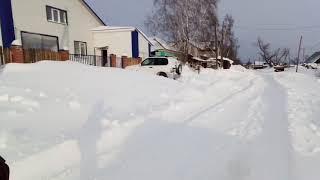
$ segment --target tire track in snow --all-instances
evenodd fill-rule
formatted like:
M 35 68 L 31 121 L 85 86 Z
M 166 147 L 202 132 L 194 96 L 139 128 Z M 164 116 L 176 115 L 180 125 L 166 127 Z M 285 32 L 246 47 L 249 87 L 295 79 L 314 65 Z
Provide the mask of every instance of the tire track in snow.
M 183 123 L 189 123 L 191 122 L 200 116 L 204 113 L 205 113 L 211 110 L 233 98 L 241 93 L 246 91 L 252 87 L 253 87 L 254 83 L 254 82 L 256 79 L 257 78 L 250 80 L 249 85 L 248 85 L 244 88 L 229 95 L 218 102 L 211 105 L 207 106 L 201 110 L 195 113 L 195 114 L 183 121 Z

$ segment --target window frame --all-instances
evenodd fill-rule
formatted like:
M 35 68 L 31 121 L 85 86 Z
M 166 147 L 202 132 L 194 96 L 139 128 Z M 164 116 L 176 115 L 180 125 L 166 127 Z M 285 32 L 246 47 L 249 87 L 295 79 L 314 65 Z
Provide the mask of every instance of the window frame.
M 48 22 L 60 24 L 64 25 L 68 25 L 68 14 L 66 10 L 61 9 L 47 5 L 46 6 L 46 14 L 47 18 L 46 16 Z M 58 12 L 57 13 L 57 15 L 58 21 L 55 21 L 54 18 L 54 11 Z M 63 15 L 64 19 L 65 22 L 62 22 L 61 18 L 61 14 L 65 14 Z M 48 14 L 48 10 L 50 11 L 51 19 L 49 18 Z
M 87 42 L 81 41 L 74 41 L 74 54 L 80 56 L 87 56 L 88 54 L 87 53 L 88 49 Z M 81 49 L 83 44 L 85 44 L 86 50 L 85 49 L 85 54 L 81 54 L 82 52 L 82 50 Z M 81 52 L 77 54 L 76 51 L 76 43 L 80 43 L 78 45 L 78 47 L 80 51 Z
M 31 34 L 35 35 L 44 36 L 55 38 L 56 38 L 57 42 L 57 51 L 58 53 L 60 49 L 59 44 L 59 37 L 57 36 L 50 35 L 38 33 L 36 33 L 25 31 L 21 31 L 20 34 L 22 46 L 23 49 L 24 47 L 24 43 L 23 36 L 24 32 L 26 34 Z

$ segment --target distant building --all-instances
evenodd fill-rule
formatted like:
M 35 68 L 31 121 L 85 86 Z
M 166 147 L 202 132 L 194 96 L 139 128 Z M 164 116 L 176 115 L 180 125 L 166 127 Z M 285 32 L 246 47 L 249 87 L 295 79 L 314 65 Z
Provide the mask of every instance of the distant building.
M 150 39 L 152 42 L 153 46 L 151 48 L 151 54 L 152 56 L 169 57 L 179 57 L 184 54 L 183 53 L 179 51 L 175 48 L 173 44 L 167 43 L 163 40 L 159 38 L 155 37 L 151 37 Z

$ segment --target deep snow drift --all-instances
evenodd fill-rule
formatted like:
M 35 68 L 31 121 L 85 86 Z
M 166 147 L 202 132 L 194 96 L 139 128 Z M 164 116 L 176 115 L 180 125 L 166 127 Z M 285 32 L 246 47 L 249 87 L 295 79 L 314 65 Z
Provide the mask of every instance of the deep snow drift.
M 296 73 L 289 71 L 282 73 L 275 73 L 270 70 L 253 72 L 236 66 L 229 70 L 205 70 L 199 75 L 186 68 L 182 78 L 176 81 L 150 75 L 118 69 L 92 67 L 70 62 L 42 62 L 28 65 L 11 64 L 0 70 L 0 152 L 8 161 L 12 170 L 12 180 L 36 179 L 63 180 L 114 179 L 146 179 L 192 180 L 196 179 L 245 180 L 319 180 L 320 174 L 317 170 L 320 165 L 320 82 L 309 72 Z

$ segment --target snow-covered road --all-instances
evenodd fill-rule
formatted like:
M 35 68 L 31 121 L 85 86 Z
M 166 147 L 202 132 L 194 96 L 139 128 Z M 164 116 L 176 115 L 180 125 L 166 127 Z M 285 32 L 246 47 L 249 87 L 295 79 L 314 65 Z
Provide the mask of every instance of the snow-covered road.
M 35 179 L 64 180 L 81 179 L 85 180 L 92 179 L 151 179 L 155 180 L 172 179 L 192 180 L 197 179 L 246 180 L 318 180 L 320 173 L 316 170 L 320 163 L 320 111 L 320 83 L 316 78 L 304 73 L 296 74 L 291 72 L 275 73 L 270 71 L 254 72 L 237 67 L 227 71 L 221 70 L 217 71 L 205 70 L 199 75 L 187 69 L 179 82 L 132 72 L 114 69 L 93 68 L 73 63 L 61 63 L 44 62 L 32 65 L 8 65 L 0 75 L 0 153 L 8 159 L 12 169 L 13 180 Z M 92 80 L 104 77 L 105 84 Z

